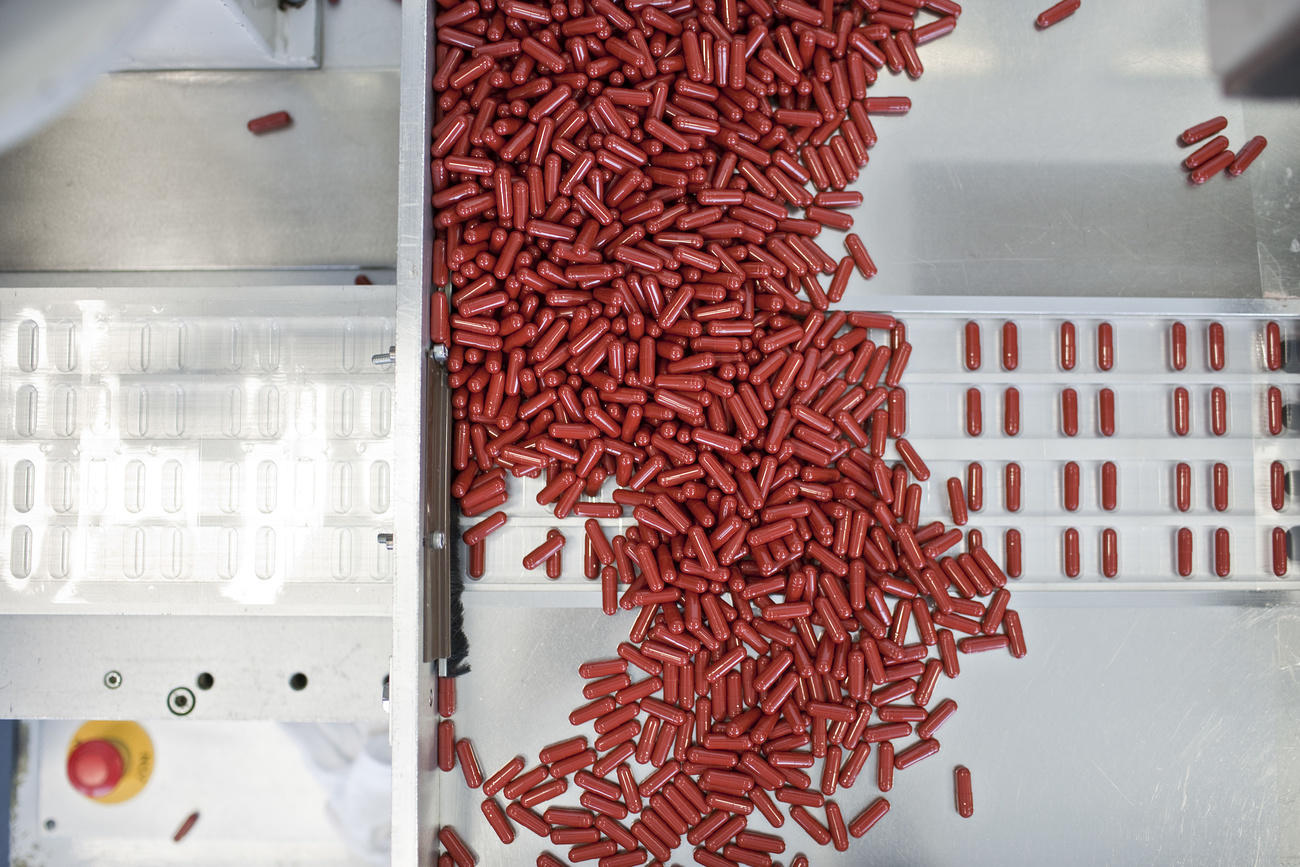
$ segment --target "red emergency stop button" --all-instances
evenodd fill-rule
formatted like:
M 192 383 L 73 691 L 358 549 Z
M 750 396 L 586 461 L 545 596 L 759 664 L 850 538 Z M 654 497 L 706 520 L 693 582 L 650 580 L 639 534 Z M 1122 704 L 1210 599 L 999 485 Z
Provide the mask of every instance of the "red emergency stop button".
M 122 751 L 110 741 L 101 739 L 83 741 L 73 749 L 67 760 L 67 775 L 72 786 L 87 797 L 96 798 L 107 794 L 115 788 L 123 775 L 125 763 Z

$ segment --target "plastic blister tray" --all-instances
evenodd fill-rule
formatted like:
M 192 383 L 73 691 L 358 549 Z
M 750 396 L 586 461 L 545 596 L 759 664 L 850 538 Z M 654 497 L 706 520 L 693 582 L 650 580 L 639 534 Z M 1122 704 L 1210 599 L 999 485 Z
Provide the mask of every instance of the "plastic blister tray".
M 9 291 L 0 300 L 0 390 L 5 402 L 0 520 L 0 607 L 7 612 L 152 613 L 273 608 L 281 614 L 346 608 L 351 612 L 385 613 L 392 576 L 391 554 L 376 536 L 391 531 L 393 379 L 391 366 L 373 365 L 371 355 L 387 351 L 393 340 L 390 292 L 348 288 L 319 290 L 308 308 L 291 291 L 232 291 L 223 299 L 202 298 L 191 290 Z

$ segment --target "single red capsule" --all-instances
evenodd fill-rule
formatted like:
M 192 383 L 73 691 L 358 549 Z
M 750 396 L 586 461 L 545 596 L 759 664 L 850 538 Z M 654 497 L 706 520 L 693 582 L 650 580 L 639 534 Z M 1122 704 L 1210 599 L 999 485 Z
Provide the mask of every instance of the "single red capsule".
M 1208 361 L 1210 369 L 1214 371 L 1219 371 L 1223 369 L 1225 362 L 1225 332 L 1221 323 L 1212 321 L 1207 330 L 1208 350 Z
M 1227 173 L 1233 177 L 1240 176 L 1255 160 L 1263 151 L 1267 145 L 1267 139 L 1263 136 L 1254 136 L 1238 151 L 1236 157 L 1228 166 Z
M 1216 386 L 1211 390 L 1210 399 L 1210 420 L 1212 433 L 1217 436 L 1223 436 L 1227 433 L 1228 419 L 1228 410 L 1226 393 L 1224 389 Z
M 1012 578 L 1019 578 L 1022 573 L 1022 543 L 1020 530 L 1012 528 L 1007 530 L 1005 536 L 1005 559 L 1007 575 Z
M 1078 399 L 1077 392 L 1072 388 L 1064 388 L 1061 393 L 1061 420 L 1062 432 L 1065 436 L 1072 437 L 1078 434 Z
M 982 432 L 982 402 L 981 393 L 978 388 L 972 387 L 967 389 L 966 396 L 966 429 L 969 436 L 974 437 L 980 436 Z
M 1280 511 L 1285 507 L 1286 495 L 1286 472 L 1284 464 L 1279 461 L 1274 461 L 1270 466 L 1270 500 L 1274 511 Z
M 1219 132 L 1225 129 L 1228 123 L 1226 117 L 1218 116 L 1188 128 L 1179 137 L 1182 145 L 1191 145 Z
M 983 472 L 982 465 L 978 462 L 970 462 L 967 468 L 966 492 L 969 511 L 977 512 L 982 510 L 984 493 Z
M 1115 399 L 1114 390 L 1107 388 L 1102 388 L 1098 393 L 1098 424 L 1101 435 L 1107 437 L 1113 436 L 1115 432 Z
M 1021 468 L 1018 463 L 1012 462 L 1006 465 L 1005 469 L 1004 490 L 1005 508 L 1011 512 L 1019 512 L 1021 505 Z
M 1187 357 L 1186 351 L 1187 347 L 1186 326 L 1180 322 L 1174 322 L 1171 327 L 1170 333 L 1171 365 L 1174 370 L 1179 371 L 1185 369 Z
M 1097 337 L 1097 361 L 1098 369 L 1102 371 L 1108 371 L 1112 369 L 1114 362 L 1114 344 L 1113 327 L 1108 321 L 1098 324 Z
M 1226 577 L 1230 574 L 1231 566 L 1230 533 L 1226 528 L 1217 528 L 1214 534 L 1214 561 L 1216 574 L 1221 578 Z
M 1101 471 L 1101 505 L 1104 511 L 1114 511 L 1117 506 L 1118 485 L 1117 472 L 1117 465 L 1113 462 L 1107 461 L 1102 464 Z
M 1189 576 L 1192 570 L 1193 546 L 1193 534 L 1189 528 L 1184 527 L 1179 529 L 1176 534 L 1176 568 L 1179 575 L 1183 577 Z
M 1118 539 L 1116 530 L 1107 527 L 1101 534 L 1101 552 L 1102 572 L 1105 577 L 1110 578 L 1116 577 L 1118 569 Z
M 975 371 L 981 367 L 981 336 L 979 324 L 972 320 L 967 322 L 964 329 L 965 363 L 967 370 Z
M 1172 411 L 1173 421 L 1173 430 L 1177 436 L 1186 436 L 1190 430 L 1190 395 L 1185 387 L 1176 387 L 1173 393 L 1173 407 Z
M 1270 386 L 1267 393 L 1267 425 L 1270 436 L 1278 436 L 1283 430 L 1283 412 L 1282 395 L 1280 389 L 1274 386 Z
M 284 128 L 292 124 L 292 119 L 288 111 L 278 111 L 252 119 L 247 122 L 247 127 L 250 132 L 259 135 Z
M 1020 429 L 1020 394 L 1017 388 L 1010 386 L 1004 392 L 1004 433 L 1008 436 L 1017 436 Z
M 958 814 L 965 819 L 973 816 L 973 796 L 971 774 L 970 770 L 964 766 L 958 765 L 954 771 L 955 801 Z
M 1061 1 L 1039 14 L 1035 20 L 1035 26 L 1041 30 L 1051 27 L 1075 13 L 1081 6 L 1081 0 L 1061 0 Z
M 1063 505 L 1066 510 L 1072 512 L 1078 510 L 1080 501 L 1080 468 L 1077 462 L 1070 461 L 1065 464 L 1063 472 Z
M 1076 341 L 1076 330 L 1073 322 L 1067 321 L 1061 324 L 1059 345 L 1060 363 L 1062 370 L 1069 371 L 1075 369 L 1077 350 Z
M 1191 489 L 1191 468 L 1186 462 L 1180 462 L 1175 466 L 1174 479 L 1174 504 L 1178 511 L 1186 512 L 1190 509 L 1192 496 Z
M 1004 370 L 1011 371 L 1018 368 L 1018 329 L 1015 323 L 1011 321 L 1003 323 L 1002 332 L 1002 365 Z
M 1213 506 L 1216 511 L 1222 512 L 1227 510 L 1229 495 L 1229 477 L 1227 465 L 1221 462 L 1217 462 L 1213 465 L 1212 474 Z
M 1078 577 L 1081 568 L 1080 559 L 1080 543 L 1078 530 L 1074 528 L 1068 528 L 1063 535 L 1064 559 L 1064 570 L 1067 577 L 1074 578 Z
M 1281 578 L 1286 575 L 1288 567 L 1287 534 L 1283 528 L 1275 527 L 1271 532 L 1272 550 L 1272 562 L 1274 575 Z
M 1280 326 L 1276 321 L 1271 321 L 1266 325 L 1265 336 L 1265 365 L 1268 370 L 1275 371 L 1281 368 L 1283 362 L 1282 355 L 1282 344 Z

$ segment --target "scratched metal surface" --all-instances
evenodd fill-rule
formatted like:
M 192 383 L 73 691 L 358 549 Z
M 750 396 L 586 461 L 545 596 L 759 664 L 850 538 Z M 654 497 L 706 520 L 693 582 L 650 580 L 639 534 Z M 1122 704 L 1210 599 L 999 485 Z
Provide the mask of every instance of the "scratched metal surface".
M 962 677 L 940 682 L 935 701 L 951 696 L 960 709 L 938 734 L 940 754 L 894 776 L 890 815 L 844 855 L 817 846 L 790 821 L 781 830 L 791 854 L 805 851 L 816 865 L 1057 864 L 1300 864 L 1300 831 L 1293 819 L 1300 804 L 1300 693 L 1294 674 L 1300 664 L 1300 610 L 1263 596 L 1258 605 L 1169 604 L 1156 594 L 1111 601 L 1028 593 L 1017 596 L 1030 653 L 1020 661 L 1001 654 L 962 657 Z M 607 657 L 633 623 L 628 612 L 610 619 L 594 609 L 570 607 L 563 593 L 468 593 L 466 622 L 473 644 L 473 671 L 458 681 L 457 731 L 473 740 L 485 776 L 520 754 L 534 765 L 538 748 L 578 733 L 564 717 L 584 701 L 576 669 L 582 661 Z M 529 864 L 543 849 L 563 858 L 568 847 L 554 847 L 520 827 L 516 843 L 504 847 L 481 818 L 481 793 L 468 791 L 458 771 L 439 775 L 441 822 L 456 827 L 486 867 Z M 849 819 L 877 797 L 874 756 L 855 786 L 834 796 Z M 953 807 L 952 768 L 958 763 L 972 769 L 976 815 L 963 821 Z M 686 845 L 675 851 L 674 863 L 693 863 Z M 573 787 L 555 804 L 578 805 Z M 762 819 L 751 817 L 750 828 L 772 831 Z

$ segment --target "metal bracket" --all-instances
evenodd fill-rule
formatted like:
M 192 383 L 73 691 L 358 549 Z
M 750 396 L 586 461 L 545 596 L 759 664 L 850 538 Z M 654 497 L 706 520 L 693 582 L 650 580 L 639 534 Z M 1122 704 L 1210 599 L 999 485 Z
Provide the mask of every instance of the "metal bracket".
M 451 547 L 445 543 L 451 536 L 451 508 L 449 486 L 443 476 L 449 466 L 451 419 L 446 370 L 431 351 L 425 358 L 425 405 L 426 418 L 423 485 L 425 551 L 424 556 L 424 662 L 449 657 L 451 650 L 450 591 L 451 561 Z

